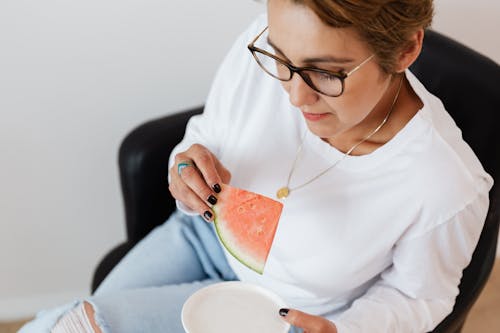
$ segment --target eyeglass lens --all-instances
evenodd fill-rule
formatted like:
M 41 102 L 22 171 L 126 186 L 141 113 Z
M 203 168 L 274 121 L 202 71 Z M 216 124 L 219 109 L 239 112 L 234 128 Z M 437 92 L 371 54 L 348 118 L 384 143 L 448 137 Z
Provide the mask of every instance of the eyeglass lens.
M 330 74 L 317 71 L 307 70 L 302 70 L 300 74 L 307 84 L 317 91 L 330 96 L 339 96 L 342 92 L 342 80 L 338 77 Z M 255 51 L 254 55 L 258 63 L 267 73 L 276 78 L 283 81 L 287 81 L 291 79 L 292 75 L 292 71 L 283 63 L 265 54 Z

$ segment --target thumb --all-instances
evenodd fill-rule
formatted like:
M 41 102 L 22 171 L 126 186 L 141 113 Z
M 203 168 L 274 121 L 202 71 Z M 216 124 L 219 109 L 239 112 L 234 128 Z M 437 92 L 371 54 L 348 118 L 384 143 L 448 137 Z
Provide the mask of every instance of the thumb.
M 335 333 L 337 332 L 336 328 L 334 324 L 328 320 L 322 317 L 309 314 L 298 310 L 292 309 L 287 309 L 283 308 L 279 310 L 280 317 L 281 315 L 284 320 L 293 325 L 297 327 L 301 328 L 305 331 L 313 333 L 315 332 L 328 333 Z
M 298 310 L 292 309 L 279 309 L 279 313 L 283 318 L 284 320 L 293 325 L 305 329 L 309 329 L 311 325 L 317 318 L 317 317 Z

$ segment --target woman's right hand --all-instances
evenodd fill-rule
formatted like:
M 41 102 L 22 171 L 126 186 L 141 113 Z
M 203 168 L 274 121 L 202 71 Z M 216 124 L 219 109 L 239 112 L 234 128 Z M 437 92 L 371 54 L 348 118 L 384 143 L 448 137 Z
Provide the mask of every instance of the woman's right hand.
M 169 169 L 170 177 L 169 189 L 173 197 L 181 202 L 190 209 L 196 211 L 208 221 L 212 221 L 214 217 L 211 207 L 217 202 L 217 195 L 221 190 L 221 184 L 229 183 L 231 177 L 230 173 L 221 163 L 207 148 L 200 144 L 194 144 L 187 150 L 176 155 L 174 165 Z

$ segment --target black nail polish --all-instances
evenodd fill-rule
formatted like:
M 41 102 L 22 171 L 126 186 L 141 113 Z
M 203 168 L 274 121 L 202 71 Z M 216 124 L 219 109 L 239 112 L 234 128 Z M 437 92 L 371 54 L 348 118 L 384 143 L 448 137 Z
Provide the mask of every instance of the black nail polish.
M 221 191 L 221 186 L 219 184 L 215 184 L 214 186 L 213 184 L 213 189 L 216 193 L 220 193 Z
M 203 215 L 206 220 L 209 221 L 210 221 L 210 220 L 212 217 L 213 216 L 211 212 L 209 211 L 205 211 Z
M 207 200 L 210 204 L 215 205 L 217 202 L 217 198 L 215 196 L 211 195 L 210 195 Z
M 283 317 L 284 317 L 288 314 L 289 310 L 290 309 L 285 308 L 281 308 L 279 311 L 279 315 Z

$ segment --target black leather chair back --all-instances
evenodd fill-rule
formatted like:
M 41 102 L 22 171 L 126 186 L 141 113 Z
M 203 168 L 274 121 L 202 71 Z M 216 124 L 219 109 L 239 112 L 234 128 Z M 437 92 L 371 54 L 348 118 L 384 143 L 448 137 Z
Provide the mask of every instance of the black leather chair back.
M 491 60 L 453 40 L 433 31 L 426 31 L 422 53 L 410 69 L 415 74 L 428 90 L 441 99 L 444 105 L 461 130 L 465 141 L 469 144 L 480 160 L 487 172 L 493 177 L 496 182 L 500 182 L 500 66 Z M 460 286 L 460 292 L 453 311 L 433 332 L 460 332 L 469 310 L 479 295 L 489 276 L 495 259 L 500 216 L 500 192 L 496 183 L 490 193 L 490 207 L 484 228 L 470 264 L 464 271 Z
M 175 209 L 175 202 L 168 190 L 168 159 L 171 151 L 183 138 L 187 122 L 192 115 L 203 112 L 203 106 L 195 109 L 147 122 L 134 130 L 125 138 L 120 147 L 119 156 L 120 176 L 125 212 L 127 235 L 127 239 L 132 242 L 136 242 L 140 240 L 156 226 L 164 222 Z

